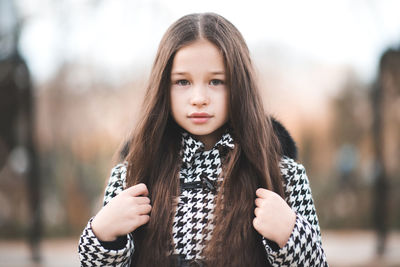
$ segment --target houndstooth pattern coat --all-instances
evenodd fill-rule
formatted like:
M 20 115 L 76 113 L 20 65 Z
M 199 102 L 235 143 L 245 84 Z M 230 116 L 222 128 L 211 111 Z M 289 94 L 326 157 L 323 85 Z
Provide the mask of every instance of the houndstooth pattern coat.
M 182 137 L 182 166 L 180 172 L 181 192 L 174 217 L 172 235 L 175 249 L 170 254 L 179 255 L 187 260 L 201 259 L 201 253 L 204 247 L 204 242 L 211 238 L 213 227 L 212 221 L 217 181 L 220 177 L 221 169 L 221 163 L 227 150 L 234 148 L 234 143 L 229 133 L 225 133 L 211 150 L 205 151 L 202 143 L 194 139 L 185 132 Z M 321 242 L 320 230 L 308 180 L 303 166 L 287 156 L 283 156 L 280 163 L 280 167 L 284 183 L 284 188 L 287 202 L 295 212 L 297 217 L 294 228 L 286 245 L 282 249 L 263 239 L 263 242 L 270 266 L 328 266 Z M 97 239 L 91 228 L 92 217 L 89 221 L 80 238 L 78 249 L 81 262 L 81 266 L 129 266 L 135 247 L 131 233 L 112 242 L 102 242 Z M 120 164 L 112 169 L 110 178 L 105 191 L 104 206 L 126 187 L 126 164 Z

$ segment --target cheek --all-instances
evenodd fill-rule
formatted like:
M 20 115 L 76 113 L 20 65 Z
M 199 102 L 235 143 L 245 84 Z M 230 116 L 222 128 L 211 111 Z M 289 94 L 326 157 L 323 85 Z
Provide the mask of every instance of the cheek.
M 227 121 L 229 117 L 229 96 L 227 91 L 226 91 L 222 99 L 223 105 L 221 105 L 226 118 Z
M 176 118 L 176 117 L 180 112 L 182 105 L 181 101 L 182 99 L 180 95 L 178 94 L 177 94 L 176 90 L 171 90 L 170 97 L 170 103 L 171 113 L 174 119 Z

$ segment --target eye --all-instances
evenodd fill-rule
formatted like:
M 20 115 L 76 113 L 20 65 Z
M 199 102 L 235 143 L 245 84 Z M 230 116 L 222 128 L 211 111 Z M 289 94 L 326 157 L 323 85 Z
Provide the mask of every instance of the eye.
M 190 82 L 188 80 L 183 79 L 179 80 L 178 80 L 174 83 L 180 86 L 186 86 L 190 85 Z
M 223 85 L 224 83 L 224 81 L 219 79 L 214 79 L 210 81 L 210 85 L 214 86 Z

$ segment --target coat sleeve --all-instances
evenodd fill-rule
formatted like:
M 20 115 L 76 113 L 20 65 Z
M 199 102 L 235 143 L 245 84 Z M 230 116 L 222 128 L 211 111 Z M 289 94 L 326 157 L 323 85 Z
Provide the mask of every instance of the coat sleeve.
M 263 242 L 268 255 L 268 261 L 273 266 L 328 266 L 325 254 L 322 246 L 320 229 L 308 179 L 303 166 L 290 158 L 284 157 L 281 162 L 281 170 L 285 185 L 284 184 L 286 201 L 296 213 L 296 220 L 294 228 L 288 241 L 282 249 L 263 239 Z
M 101 242 L 95 235 L 91 227 L 91 223 L 94 217 L 89 220 L 89 221 L 80 237 L 78 248 L 81 266 L 129 266 L 130 264 L 131 257 L 134 251 L 134 245 L 132 235 L 128 234 L 127 236 L 119 237 L 116 241 L 110 242 Z M 123 164 L 119 164 L 112 169 L 110 178 L 107 186 L 105 192 L 103 205 L 106 205 L 110 200 L 121 192 L 125 188 L 126 170 L 126 166 Z

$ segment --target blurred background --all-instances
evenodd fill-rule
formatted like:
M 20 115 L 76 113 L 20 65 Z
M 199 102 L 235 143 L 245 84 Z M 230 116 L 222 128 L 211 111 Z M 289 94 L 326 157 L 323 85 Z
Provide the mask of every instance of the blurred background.
M 105 185 L 112 167 L 118 160 L 117 151 L 135 124 L 152 62 L 162 35 L 171 23 L 187 13 L 211 11 L 223 15 L 241 31 L 248 44 L 257 70 L 266 109 L 288 128 L 299 146 L 300 161 L 306 168 L 310 180 L 322 230 L 324 248 L 331 266 L 400 266 L 400 67 L 400 2 L 395 0 L 354 0 L 247 1 L 115 0 L 0 0 L 0 266 L 79 266 L 77 251 L 78 238 L 90 217 L 100 208 Z

